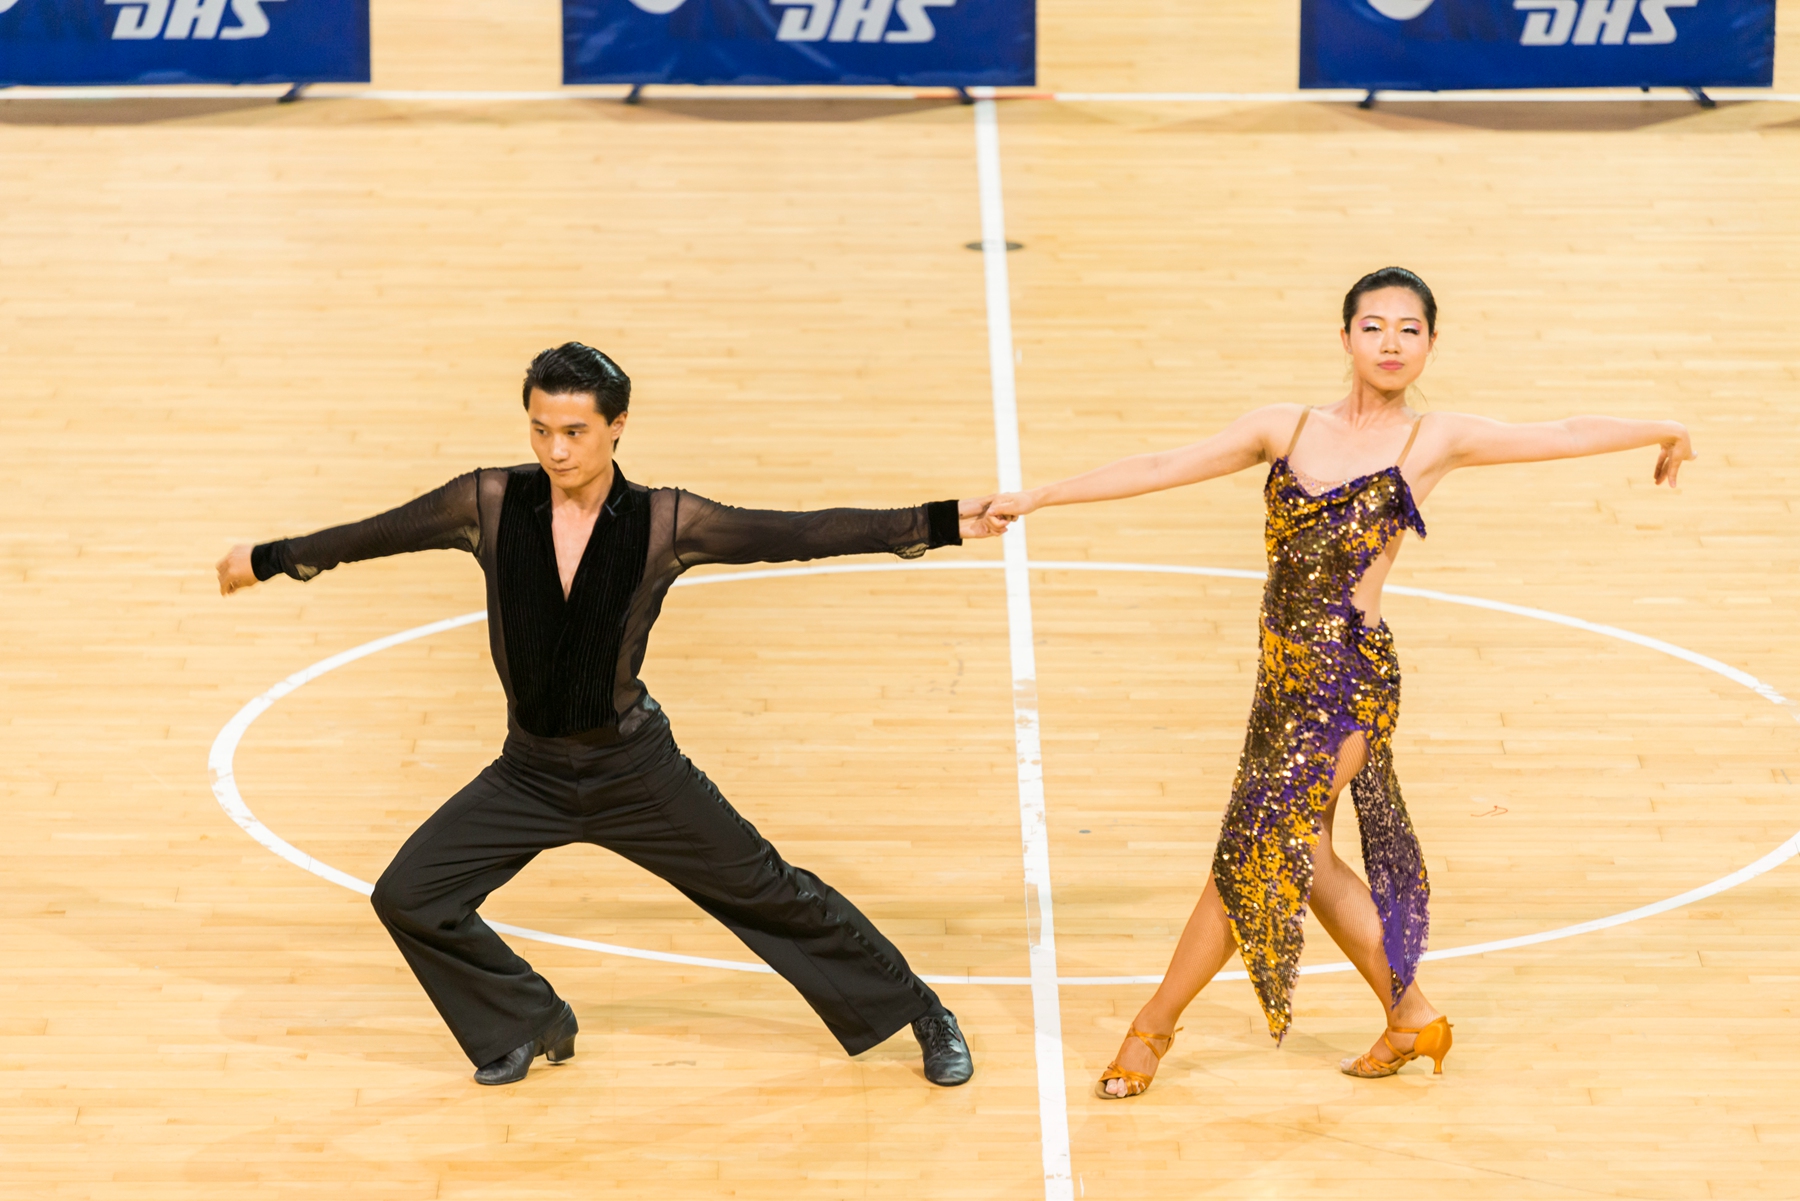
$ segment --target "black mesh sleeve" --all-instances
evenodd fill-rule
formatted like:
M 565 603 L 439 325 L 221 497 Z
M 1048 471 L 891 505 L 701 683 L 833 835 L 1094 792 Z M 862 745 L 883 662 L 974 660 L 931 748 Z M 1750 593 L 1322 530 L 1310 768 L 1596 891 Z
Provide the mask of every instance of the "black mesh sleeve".
M 685 491 L 677 493 L 673 550 L 683 568 L 703 563 L 785 562 L 863 553 L 892 553 L 904 558 L 916 558 L 935 546 L 959 543 L 954 501 L 904 509 L 878 510 L 844 508 L 797 512 L 742 509 L 723 505 Z M 943 527 L 943 519 L 935 510 L 945 503 L 950 505 L 948 533 Z
M 277 553 L 278 543 L 263 543 L 253 547 L 251 555 L 251 565 L 254 576 L 260 582 L 266 581 L 283 572 Z
M 430 549 L 462 549 L 476 554 L 480 537 L 476 473 L 469 473 L 396 508 L 365 520 L 323 530 L 312 534 L 258 545 L 252 551 L 252 568 L 260 581 L 281 573 L 303 582 L 342 563 Z

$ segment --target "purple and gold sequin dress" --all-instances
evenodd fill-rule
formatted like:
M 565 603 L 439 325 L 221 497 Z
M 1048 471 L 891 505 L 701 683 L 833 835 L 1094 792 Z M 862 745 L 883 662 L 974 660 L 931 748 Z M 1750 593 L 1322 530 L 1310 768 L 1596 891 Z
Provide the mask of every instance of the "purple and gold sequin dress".
M 1425 526 L 1398 465 L 1313 494 L 1301 486 L 1285 455 L 1274 463 L 1265 485 L 1268 574 L 1259 622 L 1260 663 L 1246 740 L 1214 858 L 1213 875 L 1271 1033 L 1278 1041 L 1287 1033 L 1303 938 L 1303 918 L 1313 876 L 1312 857 L 1341 745 L 1358 731 L 1367 736 L 1368 760 L 1350 787 L 1361 831 L 1365 869 L 1382 925 L 1395 1000 L 1412 980 L 1427 937 L 1429 886 L 1418 841 L 1404 806 L 1392 759 L 1391 742 L 1398 715 L 1400 672 L 1391 634 L 1385 622 L 1370 630 L 1351 598 L 1360 579 L 1396 536 L 1409 527 L 1424 537 Z

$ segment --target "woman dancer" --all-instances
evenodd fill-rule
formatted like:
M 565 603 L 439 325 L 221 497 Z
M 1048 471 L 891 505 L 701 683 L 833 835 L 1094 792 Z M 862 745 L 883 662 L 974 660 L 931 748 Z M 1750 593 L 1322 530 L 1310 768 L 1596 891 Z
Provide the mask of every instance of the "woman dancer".
M 1431 1056 L 1439 1072 L 1452 1043 L 1450 1025 L 1422 992 L 1415 975 L 1426 942 L 1428 886 L 1421 850 L 1402 800 L 1390 753 L 1401 682 L 1392 636 L 1378 613 L 1382 590 L 1406 529 L 1427 533 L 1415 503 L 1458 467 L 1570 458 L 1660 445 L 1653 481 L 1675 486 L 1680 463 L 1695 457 L 1681 423 L 1589 416 L 1544 423 L 1508 424 L 1469 414 L 1416 414 L 1405 402 L 1435 343 L 1436 303 L 1428 286 L 1410 271 L 1391 266 L 1362 277 L 1343 300 L 1341 340 L 1354 368 L 1349 394 L 1328 406 L 1272 405 L 1252 411 L 1215 436 L 1176 450 L 1138 455 L 1060 482 L 994 499 L 987 512 L 995 528 L 1045 506 L 1122 498 L 1190 484 L 1272 462 L 1266 484 L 1268 573 L 1259 629 L 1260 664 L 1247 735 L 1212 869 L 1160 986 L 1135 1017 L 1118 1055 L 1095 1087 L 1102 1098 L 1134 1097 L 1148 1088 L 1186 1006 L 1239 948 L 1275 1040 L 1289 1029 L 1307 903 L 1375 992 L 1386 1014 L 1386 1028 L 1367 1053 L 1339 1064 L 1346 1075 L 1388 1077 L 1419 1055 Z M 1337 798 L 1349 784 L 1362 833 L 1367 885 L 1333 852 L 1332 833 Z

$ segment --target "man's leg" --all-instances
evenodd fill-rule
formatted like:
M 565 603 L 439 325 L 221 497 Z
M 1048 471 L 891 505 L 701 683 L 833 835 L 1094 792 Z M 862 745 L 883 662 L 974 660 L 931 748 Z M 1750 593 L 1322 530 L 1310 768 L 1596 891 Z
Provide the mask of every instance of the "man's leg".
M 632 748 L 636 777 L 649 791 L 623 786 L 603 787 L 583 798 L 584 837 L 625 857 L 666 879 L 727 927 L 801 993 L 850 1055 L 869 1049 L 920 1017 L 942 1011 L 936 994 L 909 968 L 903 955 L 851 902 L 811 873 L 787 863 L 678 749 L 666 730 L 645 732 L 644 743 Z
M 490 892 L 507 882 L 542 850 L 572 842 L 578 835 L 571 814 L 549 803 L 560 782 L 567 802 L 574 787 L 501 757 L 440 808 L 408 840 L 377 882 L 371 899 L 375 909 L 435 1006 L 471 1061 L 480 1067 L 543 1035 L 562 1013 L 563 1005 L 548 982 L 502 940 L 475 912 Z

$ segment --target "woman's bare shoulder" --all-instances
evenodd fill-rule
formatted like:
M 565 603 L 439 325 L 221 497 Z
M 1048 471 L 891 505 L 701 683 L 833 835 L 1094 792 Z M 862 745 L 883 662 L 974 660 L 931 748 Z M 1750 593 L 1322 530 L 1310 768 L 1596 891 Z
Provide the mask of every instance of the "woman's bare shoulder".
M 1468 444 L 1471 439 L 1479 440 L 1485 435 L 1504 428 L 1507 424 L 1484 415 L 1463 412 L 1431 410 L 1420 414 L 1419 437 L 1421 442 L 1442 448 L 1451 449 Z
M 1284 402 L 1260 406 L 1249 411 L 1245 417 L 1267 420 L 1280 420 L 1290 422 L 1298 418 L 1300 414 L 1318 406 L 1313 406 L 1290 402 Z
M 1283 452 L 1301 422 L 1312 407 L 1295 403 L 1278 403 L 1258 407 L 1247 412 L 1234 423 L 1237 428 L 1247 432 L 1263 445 L 1263 458 L 1271 460 Z
M 1302 416 L 1313 407 L 1294 403 L 1277 403 L 1257 407 L 1246 412 L 1234 424 L 1267 433 L 1291 432 Z

